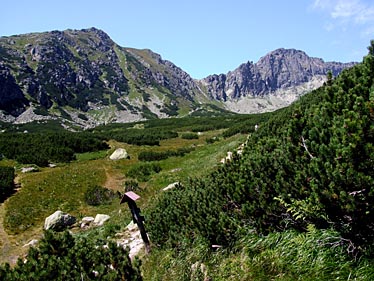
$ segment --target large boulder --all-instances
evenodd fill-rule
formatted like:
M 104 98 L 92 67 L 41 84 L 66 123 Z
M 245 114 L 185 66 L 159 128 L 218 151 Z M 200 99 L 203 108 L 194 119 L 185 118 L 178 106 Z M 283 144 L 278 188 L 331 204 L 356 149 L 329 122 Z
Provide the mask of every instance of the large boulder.
M 76 218 L 75 217 L 59 210 L 54 213 L 45 219 L 44 229 L 47 230 L 49 229 L 57 231 L 62 231 L 72 225 L 76 222 Z
M 113 152 L 109 158 L 112 160 L 116 160 L 125 159 L 129 158 L 129 156 L 126 150 L 122 148 L 119 148 L 117 149 Z

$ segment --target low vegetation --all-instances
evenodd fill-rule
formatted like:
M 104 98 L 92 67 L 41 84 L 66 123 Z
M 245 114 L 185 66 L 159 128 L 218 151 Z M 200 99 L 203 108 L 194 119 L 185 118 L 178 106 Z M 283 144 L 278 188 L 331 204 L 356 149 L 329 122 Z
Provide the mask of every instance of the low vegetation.
M 84 195 L 85 201 L 88 205 L 95 206 L 103 204 L 107 204 L 111 203 L 115 198 L 119 199 L 113 191 L 103 187 L 96 185 L 93 186 L 88 188 Z
M 132 166 L 126 174 L 127 177 L 135 179 L 140 182 L 145 182 L 149 180 L 152 174 L 159 173 L 162 169 L 159 163 L 142 163 Z
M 102 198 L 101 191 L 108 173 L 120 172 L 123 177 L 122 191 L 136 190 L 142 197 L 141 207 L 146 218 L 146 225 L 153 248 L 152 253 L 143 259 L 141 269 L 145 280 L 275 280 L 374 280 L 373 232 L 374 180 L 373 156 L 374 152 L 374 40 L 363 63 L 345 71 L 335 79 L 330 76 L 323 87 L 305 96 L 289 107 L 275 112 L 257 116 L 195 117 L 182 119 L 155 120 L 121 126 L 117 124 L 101 127 L 89 132 L 94 137 L 112 144 L 117 140 L 134 157 L 114 163 L 106 159 L 74 161 L 52 169 L 44 168 L 34 176 L 23 176 L 21 180 L 23 187 L 16 195 L 7 200 L 4 227 L 10 233 L 22 233 L 34 227 L 46 213 L 59 207 L 67 211 L 86 213 L 91 208 L 104 208 L 118 214 L 111 203 L 91 206 L 84 201 L 85 194 L 94 194 L 93 198 Z M 76 263 L 87 276 L 95 270 L 105 278 L 111 274 L 124 277 L 117 264 L 122 264 L 135 279 L 139 271 L 137 265 L 131 265 L 126 256 L 117 261 L 117 252 L 123 252 L 109 243 L 108 254 L 113 260 L 103 260 L 96 256 L 81 257 L 82 250 L 73 242 L 82 239 L 84 244 L 101 230 L 97 229 L 87 234 L 78 234 L 73 238 L 64 233 L 61 250 L 62 274 L 75 274 L 64 257 L 74 257 L 69 249 L 77 249 Z M 18 262 L 14 269 L 4 266 L 0 272 L 4 276 L 27 273 L 45 274 L 38 262 Z M 58 265 L 54 251 L 42 255 L 41 264 L 48 269 Z M 46 233 L 47 243 L 29 253 L 31 260 L 59 239 Z M 241 155 L 234 152 L 230 160 L 221 165 L 219 159 L 245 141 L 246 145 Z M 105 235 L 113 235 L 123 224 L 114 224 L 105 228 Z M 168 155 L 190 147 L 196 148 L 178 156 L 177 160 Z M 179 182 L 178 187 L 160 193 L 161 188 L 173 182 Z M 182 135 L 202 132 L 198 138 L 183 138 Z M 102 264 L 113 264 L 114 272 L 106 272 Z M 85 267 L 86 260 L 98 268 Z M 27 201 L 42 201 L 36 206 Z M 91 193 L 89 186 L 98 185 Z M 51 255 L 50 263 L 44 258 Z M 142 135 L 147 141 L 141 142 Z
M 327 251 L 327 258 L 318 274 L 318 279 L 332 280 L 337 278 L 348 279 L 354 275 L 365 280 L 371 280 L 374 271 L 365 269 L 368 264 L 373 264 L 374 220 L 372 215 L 374 199 L 372 188 L 374 184 L 373 150 L 374 122 L 373 92 L 374 78 L 374 40 L 369 49 L 369 54 L 362 63 L 343 73 L 333 81 L 331 75 L 325 86 L 311 93 L 289 107 L 273 113 L 267 122 L 260 124 L 258 131 L 252 132 L 247 141 L 247 147 L 241 157 L 234 155 L 233 159 L 205 177 L 192 179 L 180 188 L 162 194 L 148 210 L 147 214 L 152 223 L 149 227 L 151 240 L 167 255 L 172 252 L 184 257 L 191 247 L 202 247 L 209 251 L 209 245 L 219 245 L 231 255 L 230 246 L 248 238 L 248 233 L 253 233 L 262 244 L 252 253 L 245 254 L 245 259 L 254 258 L 258 263 L 253 263 L 258 273 L 254 278 L 265 279 L 299 279 L 304 272 L 317 275 L 310 270 L 311 262 L 302 263 L 304 256 L 302 245 L 295 245 L 297 260 L 293 261 L 296 266 L 289 264 L 290 260 L 277 258 L 286 235 L 294 232 L 298 240 L 309 234 L 307 229 L 316 229 L 312 236 L 329 233 L 322 244 L 336 248 L 339 254 Z M 199 239 L 206 241 L 206 245 L 193 245 Z M 209 258 L 194 260 L 209 263 Z M 239 260 L 240 267 L 248 263 L 244 260 Z M 192 274 L 191 268 L 182 271 Z M 265 246 L 273 242 L 274 248 Z M 166 261 L 163 267 L 171 266 Z M 341 268 L 337 272 L 331 268 Z M 292 246 L 286 246 L 291 252 Z M 176 279 L 184 280 L 187 276 Z
M 16 134 L 10 133 L 6 133 L 0 134 L 0 150 L 5 157 L 9 159 L 13 159 L 20 163 L 27 164 L 35 164 L 41 166 L 46 166 L 50 163 L 57 162 L 67 162 L 75 160 L 75 154 L 79 153 L 97 151 L 109 148 L 107 144 L 101 139 L 92 134 L 60 132 L 58 133 L 20 133 Z
M 160 152 L 154 151 L 143 151 L 139 153 L 138 158 L 141 161 L 157 161 L 164 160 L 170 157 L 182 157 L 186 154 L 196 149 L 194 147 L 190 147 L 188 148 L 184 147 L 178 149 L 174 151 L 172 150 L 168 150 Z
M 81 237 L 73 237 L 69 232 L 55 233 L 47 231 L 39 244 L 38 248 L 32 248 L 29 250 L 26 262 L 19 260 L 15 267 L 11 268 L 7 265 L 0 267 L 0 280 L 93 280 L 97 279 L 102 280 L 142 280 L 140 272 L 140 265 L 136 260 L 133 265 L 128 255 L 128 251 L 117 246 L 114 242 L 101 240 L 92 240 Z
M 13 167 L 5 166 L 4 167 L 0 166 L 0 202 L 4 201 L 7 198 L 14 192 L 14 185 L 15 171 Z

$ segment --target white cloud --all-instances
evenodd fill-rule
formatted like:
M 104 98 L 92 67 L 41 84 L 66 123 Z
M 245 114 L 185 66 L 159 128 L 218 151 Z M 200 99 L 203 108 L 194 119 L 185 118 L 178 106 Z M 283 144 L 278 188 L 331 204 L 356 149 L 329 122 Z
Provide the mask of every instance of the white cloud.
M 332 26 L 333 27 L 339 26 L 344 29 L 349 25 L 361 26 L 364 30 L 362 34 L 373 36 L 374 24 L 374 3 L 369 3 L 362 0 L 313 0 L 312 8 L 316 10 L 320 10 L 328 14 L 330 18 L 331 22 L 325 25 L 326 30 L 332 30 Z
M 374 36 L 374 26 L 371 26 L 367 28 L 361 32 L 361 36 L 364 37 L 368 37 L 373 38 Z
M 358 23 L 364 24 L 368 22 L 373 22 L 374 24 L 374 7 L 367 7 L 367 8 L 362 10 L 360 14 L 356 15 L 355 21 Z
M 319 9 L 323 10 L 330 9 L 333 5 L 333 1 L 329 0 L 315 0 L 312 6 L 315 9 Z
M 330 13 L 331 17 L 334 18 L 344 18 L 348 19 L 349 18 L 353 18 L 360 14 L 361 10 L 362 12 L 363 7 L 358 1 L 340 0 L 334 5 L 333 9 Z
M 333 23 L 329 22 L 330 23 L 326 23 L 324 26 L 324 29 L 327 31 L 331 31 L 335 29 L 335 25 Z

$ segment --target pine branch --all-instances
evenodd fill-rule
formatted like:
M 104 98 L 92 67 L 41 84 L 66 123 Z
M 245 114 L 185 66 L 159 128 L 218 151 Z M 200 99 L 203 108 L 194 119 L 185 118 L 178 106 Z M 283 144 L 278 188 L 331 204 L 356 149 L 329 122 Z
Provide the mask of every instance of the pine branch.
M 309 151 L 307 146 L 306 145 L 305 140 L 303 136 L 301 136 L 302 141 L 302 145 L 312 160 L 313 159 L 315 158 Z

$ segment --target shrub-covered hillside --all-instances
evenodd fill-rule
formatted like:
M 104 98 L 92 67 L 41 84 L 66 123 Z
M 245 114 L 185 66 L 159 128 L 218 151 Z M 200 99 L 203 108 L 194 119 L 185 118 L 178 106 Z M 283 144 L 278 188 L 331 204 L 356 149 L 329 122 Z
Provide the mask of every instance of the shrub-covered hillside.
M 234 245 L 238 241 L 253 232 L 261 236 L 273 233 L 294 230 L 305 233 L 309 229 L 331 230 L 340 238 L 335 241 L 326 240 L 324 245 L 331 247 L 343 246 L 352 259 L 362 256 L 372 258 L 372 247 L 374 240 L 374 71 L 374 42 L 372 40 L 368 55 L 364 58 L 363 63 L 343 72 L 338 78 L 332 79 L 331 75 L 323 87 L 305 96 L 291 107 L 275 112 L 268 122 L 260 124 L 259 129 L 248 137 L 246 149 L 241 157 L 237 156 L 231 161 L 204 178 L 193 179 L 187 184 L 166 193 L 157 200 L 148 213 L 149 228 L 151 240 L 165 250 L 170 246 L 182 249 L 184 244 L 188 244 L 200 237 L 206 240 L 208 245 L 217 244 L 224 246 Z M 256 249 L 259 255 L 266 247 Z

